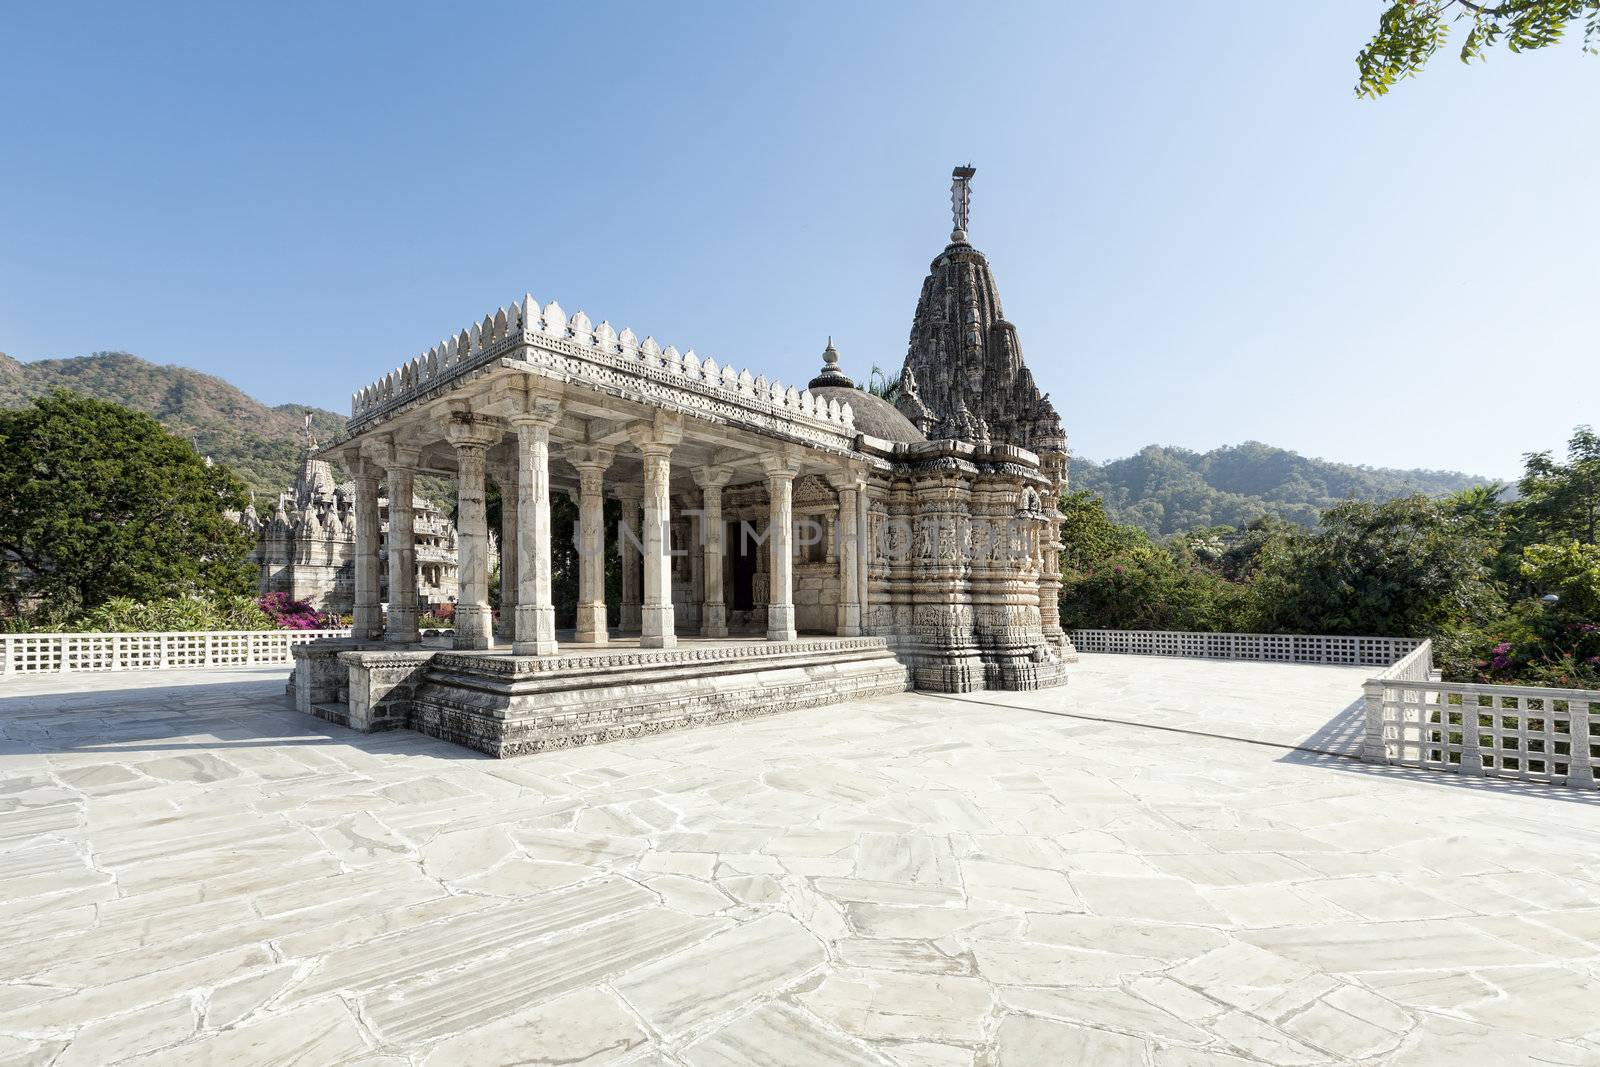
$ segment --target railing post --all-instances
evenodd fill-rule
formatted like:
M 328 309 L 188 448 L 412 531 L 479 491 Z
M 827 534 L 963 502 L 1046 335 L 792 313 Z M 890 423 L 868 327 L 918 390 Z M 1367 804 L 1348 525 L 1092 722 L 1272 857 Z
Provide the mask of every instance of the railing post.
M 1384 737 L 1384 683 L 1376 678 L 1364 683 L 1365 728 L 1361 758 L 1363 762 L 1376 763 L 1387 763 L 1388 759 Z
M 1596 784 L 1592 765 L 1590 761 L 1590 716 L 1594 709 L 1592 702 L 1569 699 L 1569 764 L 1567 782 L 1568 787 L 1592 789 Z
M 1476 690 L 1469 686 L 1463 686 L 1461 690 L 1462 748 L 1460 773 L 1482 776 L 1483 770 L 1478 718 L 1478 696 Z M 1448 705 L 1448 694 L 1441 690 L 1440 697 L 1447 713 Z
M 206 632 L 204 643 L 204 657 L 203 666 L 208 667 L 214 666 L 214 639 L 212 634 Z

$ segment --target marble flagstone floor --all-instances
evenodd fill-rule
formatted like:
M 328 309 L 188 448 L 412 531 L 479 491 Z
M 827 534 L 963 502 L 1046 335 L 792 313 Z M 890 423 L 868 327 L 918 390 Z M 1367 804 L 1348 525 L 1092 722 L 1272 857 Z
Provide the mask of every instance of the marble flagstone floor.
M 574 751 L 497 762 L 408 732 L 360 736 L 295 713 L 282 699 L 283 670 L 0 680 L 0 1064 L 659 1064 L 1139 1065 L 1600 1063 L 1600 805 L 1565 791 L 1370 768 L 1340 757 L 1363 672 L 1350 669 L 1087 656 L 1067 689 L 1035 694 L 906 695 Z

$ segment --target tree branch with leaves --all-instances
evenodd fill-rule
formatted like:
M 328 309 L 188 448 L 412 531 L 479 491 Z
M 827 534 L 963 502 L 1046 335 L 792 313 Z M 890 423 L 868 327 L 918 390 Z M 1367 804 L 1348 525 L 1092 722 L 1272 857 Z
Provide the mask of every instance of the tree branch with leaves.
M 1416 76 L 1449 38 L 1451 23 L 1467 23 L 1468 31 L 1459 54 L 1462 63 L 1485 59 L 1488 51 L 1501 45 L 1516 53 L 1548 47 L 1564 39 L 1577 24 L 1582 26 L 1584 52 L 1600 54 L 1600 0 L 1504 0 L 1498 3 L 1480 3 L 1473 0 L 1392 0 L 1381 16 L 1377 33 L 1357 57 L 1358 77 L 1356 96 L 1376 98 L 1387 94 L 1399 80 Z

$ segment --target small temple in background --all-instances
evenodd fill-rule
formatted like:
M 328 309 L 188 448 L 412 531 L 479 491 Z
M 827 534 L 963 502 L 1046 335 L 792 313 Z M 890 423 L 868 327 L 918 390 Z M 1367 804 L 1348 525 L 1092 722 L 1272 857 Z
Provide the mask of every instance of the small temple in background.
M 332 465 L 318 456 L 308 421 L 304 454 L 294 485 L 280 494 L 269 516 L 260 515 L 252 502 L 239 521 L 258 538 L 251 559 L 259 567 L 259 594 L 281 592 L 321 610 L 341 614 L 352 614 L 355 604 L 356 521 L 354 482 L 337 483 Z M 423 615 L 434 612 L 457 599 L 457 534 L 449 518 L 440 508 L 419 495 L 412 494 L 416 596 Z M 383 494 L 378 498 L 380 559 L 388 560 L 391 499 Z M 387 580 L 379 585 L 380 601 L 388 602 Z

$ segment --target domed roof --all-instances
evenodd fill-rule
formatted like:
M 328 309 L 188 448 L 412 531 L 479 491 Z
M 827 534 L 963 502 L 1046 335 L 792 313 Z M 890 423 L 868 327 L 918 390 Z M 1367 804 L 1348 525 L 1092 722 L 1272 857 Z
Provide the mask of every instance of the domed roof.
M 927 439 L 891 402 L 855 386 L 854 381 L 839 367 L 839 356 L 830 336 L 823 357 L 824 364 L 818 375 L 809 382 L 808 391 L 822 400 L 835 400 L 841 405 L 849 402 L 853 411 L 855 426 L 860 432 L 893 442 L 915 442 Z
M 855 427 L 860 432 L 893 442 L 921 442 L 927 438 L 892 404 L 880 397 L 857 387 L 823 386 L 811 388 L 811 392 L 820 398 L 837 400 L 840 404 L 849 403 L 853 410 Z

